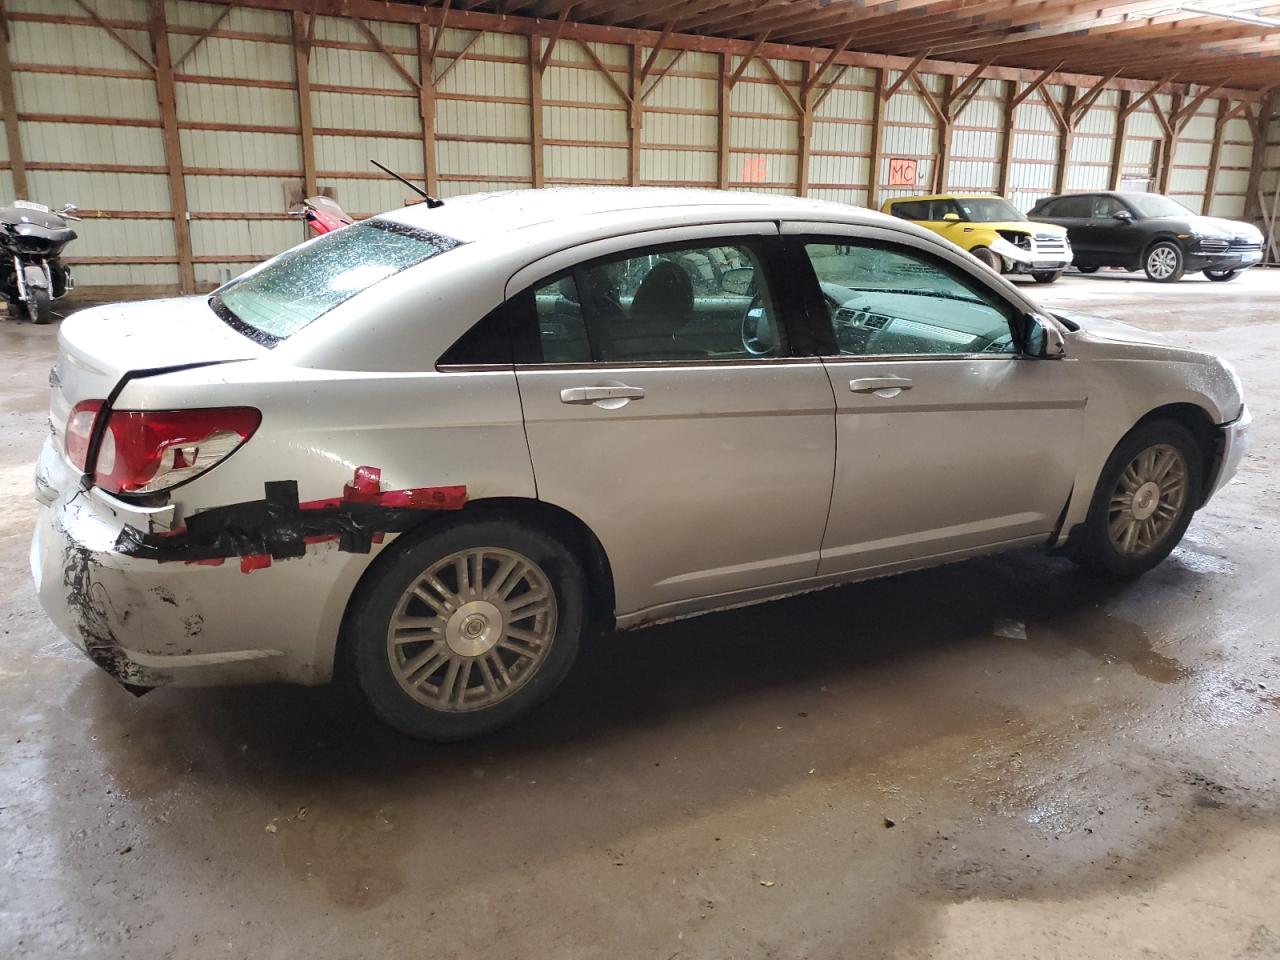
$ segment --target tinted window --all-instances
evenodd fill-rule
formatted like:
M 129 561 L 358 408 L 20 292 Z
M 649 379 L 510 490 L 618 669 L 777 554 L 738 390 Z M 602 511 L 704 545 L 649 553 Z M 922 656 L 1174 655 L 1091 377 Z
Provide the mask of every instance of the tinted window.
M 1138 211 L 1142 216 L 1154 218 L 1167 217 L 1183 217 L 1195 215 L 1191 210 L 1179 203 L 1163 195 L 1144 193 L 1135 193 L 1128 197 L 1129 201 Z
M 751 243 L 656 248 L 580 265 L 567 274 L 538 286 L 534 292 L 543 362 L 643 362 L 669 360 L 731 360 L 784 355 L 786 347 L 758 247 Z
M 1007 306 L 943 262 L 911 250 L 855 241 L 847 243 L 805 243 L 804 248 L 820 283 L 841 355 L 925 355 L 985 353 L 1014 354 Z
M 1052 216 L 1063 218 L 1076 218 L 1085 219 L 1092 216 L 1092 195 L 1074 195 L 1058 199 L 1054 204 Z
M 343 302 L 400 271 L 459 246 L 455 239 L 390 222 L 374 220 L 350 225 L 285 252 L 218 289 L 209 300 L 211 307 L 227 322 L 257 341 L 271 344 L 287 338 Z
M 1127 211 L 1127 207 L 1117 198 L 1106 195 L 1097 195 L 1092 198 L 1092 207 L 1091 216 L 1095 218 L 1111 218 L 1116 213 L 1123 210 Z
M 1016 222 L 1025 221 L 1026 217 L 1004 198 L 965 198 L 957 201 L 964 220 L 975 222 Z
M 920 201 L 907 201 L 894 204 L 891 209 L 894 215 L 904 219 L 913 220 L 928 220 L 928 203 Z

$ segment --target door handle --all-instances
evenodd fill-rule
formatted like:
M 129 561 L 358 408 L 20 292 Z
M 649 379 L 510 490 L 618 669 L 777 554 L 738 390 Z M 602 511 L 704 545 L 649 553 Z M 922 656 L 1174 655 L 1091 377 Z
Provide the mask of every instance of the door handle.
M 913 386 L 913 381 L 907 378 L 897 377 L 876 377 L 872 378 L 854 379 L 849 381 L 849 389 L 855 393 L 875 393 L 882 390 L 891 390 L 897 391 L 909 389 Z
M 625 401 L 643 399 L 646 391 L 642 388 L 622 385 L 623 386 L 598 386 L 566 388 L 561 390 L 560 399 L 562 403 L 571 404 L 585 404 L 596 403 L 600 401 L 619 400 Z

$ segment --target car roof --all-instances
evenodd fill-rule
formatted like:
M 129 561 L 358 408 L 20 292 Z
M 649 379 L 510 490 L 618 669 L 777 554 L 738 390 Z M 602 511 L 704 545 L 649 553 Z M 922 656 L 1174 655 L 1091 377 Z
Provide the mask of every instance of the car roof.
M 517 231 L 538 227 L 540 235 L 561 229 L 565 235 L 579 236 L 590 230 L 590 221 L 582 218 L 607 215 L 611 221 L 632 213 L 636 221 L 650 220 L 656 212 L 685 209 L 721 220 L 823 219 L 901 229 L 901 221 L 879 212 L 836 202 L 772 194 L 685 188 L 595 187 L 591 188 L 549 188 L 473 194 L 448 199 L 433 209 L 422 203 L 387 213 L 378 217 L 470 242 L 505 236 Z
M 954 199 L 1005 199 L 999 195 L 992 193 L 969 193 L 946 193 L 892 198 L 887 202 L 896 203 L 911 201 L 945 200 Z

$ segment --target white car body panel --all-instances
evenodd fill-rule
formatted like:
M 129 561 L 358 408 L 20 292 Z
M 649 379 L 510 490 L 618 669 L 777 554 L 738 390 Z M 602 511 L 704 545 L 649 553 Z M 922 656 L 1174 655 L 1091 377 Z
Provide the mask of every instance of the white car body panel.
M 1211 356 L 1175 349 L 1130 328 L 1084 318 L 1078 333 L 1048 317 L 1025 294 L 931 232 L 883 214 L 824 202 L 710 191 L 593 189 L 485 195 L 394 212 L 388 218 L 464 241 L 461 246 L 375 284 L 270 349 L 224 325 L 200 297 L 83 311 L 65 323 L 51 404 L 52 433 L 37 467 L 37 496 L 42 505 L 31 554 L 41 601 L 61 630 L 122 682 L 144 686 L 275 679 L 316 684 L 330 679 L 344 614 L 358 584 L 395 533 L 361 554 L 326 541 L 247 573 L 233 559 L 218 565 L 158 561 L 119 552 L 115 540 L 127 526 L 152 535 L 170 534 L 203 513 L 263 499 L 266 482 L 294 481 L 300 502 L 337 497 L 359 467 L 377 467 L 383 490 L 465 487 L 468 502 L 543 503 L 576 516 L 602 545 L 611 571 L 615 621 L 625 627 L 1067 535 L 1084 517 L 1100 468 L 1120 438 L 1150 410 L 1169 404 L 1191 404 L 1223 429 L 1212 491 L 1227 480 L 1238 462 L 1249 423 L 1233 374 Z M 436 369 L 440 355 L 505 298 L 575 262 L 663 240 L 780 233 L 875 236 L 943 257 L 1018 310 L 1039 315 L 1065 342 L 1065 358 L 790 358 L 762 361 Z M 115 392 L 114 409 L 155 410 L 248 405 L 264 412 L 261 427 L 244 446 L 204 475 L 145 502 L 88 489 L 61 449 L 67 414 L 75 403 Z M 563 405 L 560 390 L 604 382 L 641 386 L 645 398 L 607 408 Z M 913 389 L 893 397 L 853 396 L 846 386 L 855 371 L 913 378 Z M 204 364 L 120 381 L 126 372 Z M 982 467 L 994 461 L 1005 469 L 994 477 Z

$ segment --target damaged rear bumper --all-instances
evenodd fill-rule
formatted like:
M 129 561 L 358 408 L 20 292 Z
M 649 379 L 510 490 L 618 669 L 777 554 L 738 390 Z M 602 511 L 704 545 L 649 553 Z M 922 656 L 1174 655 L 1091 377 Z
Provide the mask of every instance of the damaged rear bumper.
M 40 503 L 29 559 L 40 603 L 59 631 L 103 670 L 132 691 L 165 685 L 202 686 L 274 681 L 315 684 L 331 679 L 337 635 L 347 600 L 371 556 L 340 552 L 336 542 L 311 545 L 304 556 L 246 576 L 238 563 L 219 565 L 132 555 L 120 549 L 121 535 L 131 529 L 163 532 L 165 519 L 106 496 L 95 496 L 80 489 L 78 476 L 48 442 L 37 469 L 36 498 Z

